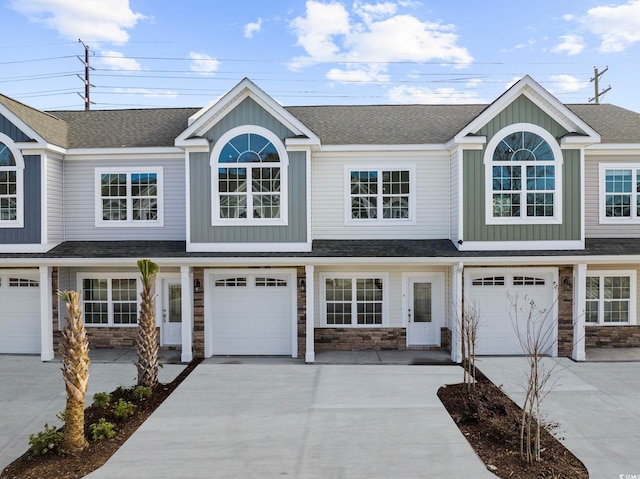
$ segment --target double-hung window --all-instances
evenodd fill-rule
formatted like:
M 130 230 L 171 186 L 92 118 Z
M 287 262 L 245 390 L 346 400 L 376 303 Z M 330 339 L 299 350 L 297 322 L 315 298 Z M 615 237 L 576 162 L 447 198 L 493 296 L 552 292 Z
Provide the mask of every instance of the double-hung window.
M 221 137 L 212 151 L 210 163 L 213 175 L 212 182 L 212 225 L 263 225 L 267 224 L 286 225 L 288 220 L 287 172 L 288 168 L 288 156 L 280 140 L 269 130 L 256 126 L 234 128 Z
M 85 324 L 89 326 L 137 326 L 139 293 L 137 278 L 126 275 L 109 277 L 100 275 L 90 275 L 79 278 L 82 292 L 82 302 Z
M 321 279 L 321 293 L 323 297 L 323 322 L 326 326 L 349 327 L 374 327 L 386 324 L 386 314 L 388 276 L 383 274 L 378 275 L 360 274 L 355 275 L 339 274 L 322 274 Z
M 586 280 L 586 298 L 585 319 L 586 325 L 602 325 L 635 324 L 635 291 L 636 277 L 635 272 L 596 272 L 588 272 Z
M 23 193 L 23 181 L 24 161 L 22 156 L 19 151 L 11 146 L 12 140 L 0 132 L 0 228 L 5 227 L 23 227 L 23 221 L 24 202 Z
M 640 222 L 640 164 L 601 164 L 599 169 L 600 181 L 600 223 L 617 223 Z
M 347 166 L 345 171 L 347 180 L 346 188 L 348 192 L 347 207 L 345 212 L 346 222 L 372 221 L 391 222 L 412 220 L 414 207 L 413 200 L 415 194 L 413 182 L 415 174 L 413 167 L 386 168 L 372 168 Z
M 543 129 L 534 125 L 518 124 L 504 129 L 488 144 L 485 156 L 487 193 L 487 224 L 538 223 L 561 223 L 562 181 L 562 154 L 555 140 Z
M 137 168 L 133 169 L 111 168 L 96 169 L 96 226 L 163 226 L 163 220 L 163 172 L 162 168 Z

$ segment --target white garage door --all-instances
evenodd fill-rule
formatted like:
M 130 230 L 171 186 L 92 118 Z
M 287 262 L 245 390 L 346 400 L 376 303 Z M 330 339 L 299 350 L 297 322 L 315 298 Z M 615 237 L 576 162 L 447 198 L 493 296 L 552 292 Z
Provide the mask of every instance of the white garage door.
M 40 338 L 40 311 L 39 274 L 27 273 L 16 270 L 0 270 L 0 353 L 40 353 L 41 349 Z
M 557 291 L 555 287 L 558 275 L 557 269 L 547 268 L 523 269 L 469 269 L 465 270 L 465 301 L 469 301 L 477 306 L 480 318 L 477 332 L 476 355 L 515 355 L 524 353 L 516 329 L 526 335 L 528 322 L 535 327 L 532 331 L 540 330 L 545 338 L 544 349 L 553 355 L 557 355 Z M 533 301 L 535 308 L 531 310 L 530 305 Z M 532 321 L 528 320 L 531 315 Z
M 295 287 L 295 275 L 288 273 L 278 273 L 270 271 L 251 272 L 241 272 L 217 273 L 211 275 L 211 330 L 211 352 L 215 355 L 292 355 L 292 334 L 294 325 L 293 306 Z

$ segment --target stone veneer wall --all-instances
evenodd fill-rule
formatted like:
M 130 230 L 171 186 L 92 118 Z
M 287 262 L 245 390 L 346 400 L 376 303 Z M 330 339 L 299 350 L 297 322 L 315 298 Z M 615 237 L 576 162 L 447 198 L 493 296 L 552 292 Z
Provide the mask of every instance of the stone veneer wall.
M 575 340 L 573 336 L 573 266 L 560 266 L 559 271 L 558 300 L 558 356 L 571 356 Z
M 193 268 L 193 282 L 200 281 L 201 287 L 201 292 L 194 292 L 193 315 L 194 313 L 193 332 L 193 354 L 194 358 L 204 358 L 204 345 L 205 341 L 204 334 L 204 270 L 202 267 Z
M 402 350 L 406 349 L 406 328 L 315 328 L 315 351 L 340 350 Z
M 297 267 L 297 273 L 296 271 L 297 280 L 295 285 L 297 292 L 297 334 L 298 358 L 304 359 L 306 354 L 306 291 L 302 291 L 298 286 L 303 278 L 306 281 L 306 273 L 304 267 Z
M 640 347 L 640 325 L 628 325 L 626 326 L 586 326 L 585 331 L 585 348 L 608 348 L 631 347 Z

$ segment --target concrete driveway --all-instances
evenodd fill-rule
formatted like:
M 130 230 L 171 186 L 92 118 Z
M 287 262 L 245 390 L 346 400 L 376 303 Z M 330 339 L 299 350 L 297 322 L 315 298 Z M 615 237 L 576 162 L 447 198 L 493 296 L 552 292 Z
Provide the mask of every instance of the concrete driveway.
M 496 478 L 483 466 L 435 395 L 441 385 L 461 381 L 461 369 L 450 366 L 432 366 L 261 364 L 216 364 L 204 362 L 200 365 L 104 466 L 87 477 L 93 479 L 180 477 L 185 478 L 356 478 L 433 477 Z
M 57 426 L 61 424 L 56 418 L 56 414 L 65 408 L 66 396 L 60 362 L 42 362 L 38 356 L 16 355 L 0 355 L 0 471 L 29 448 L 28 439 L 30 434 L 34 434 L 44 429 L 44 423 Z M 115 358 L 116 362 L 100 363 L 95 361 L 91 364 L 87 403 L 91 402 L 94 393 L 105 391 L 109 392 L 121 385 L 127 387 L 134 385 L 137 379 L 137 372 L 129 357 Z M 160 382 L 170 382 L 184 369 L 184 365 L 166 364 L 159 372 Z
M 544 358 L 543 363 L 547 370 L 554 368 L 552 372 L 556 385 L 541 405 L 549 420 L 560 422 L 560 430 L 565 438 L 563 443 L 586 465 L 592 479 L 640 478 L 640 455 L 638 449 L 640 442 L 640 362 L 577 363 L 565 358 Z M 524 395 L 522 387 L 527 367 L 525 358 L 480 358 L 479 369 L 497 385 L 502 385 L 506 393 L 521 406 Z

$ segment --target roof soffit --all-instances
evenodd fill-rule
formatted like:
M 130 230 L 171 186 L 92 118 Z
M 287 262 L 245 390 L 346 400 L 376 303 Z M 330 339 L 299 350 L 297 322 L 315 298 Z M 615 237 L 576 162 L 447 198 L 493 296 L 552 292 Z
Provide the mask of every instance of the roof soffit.
M 320 140 L 313 132 L 249 79 L 245 78 L 225 95 L 212 105 L 204 108 L 193 116 L 193 120 L 188 127 L 176 139 L 175 146 L 188 146 L 191 140 L 200 138 L 216 124 L 244 100 L 249 97 L 265 110 L 298 136 L 308 138 L 311 144 L 320 144 Z
M 570 133 L 577 133 L 581 139 L 581 143 L 591 144 L 600 142 L 600 134 L 591 127 L 533 79 L 527 75 L 520 80 L 498 98 L 453 137 L 453 144 L 468 142 L 468 138 L 473 136 L 482 128 L 511 104 L 522 94 L 546 113 L 555 121 Z

